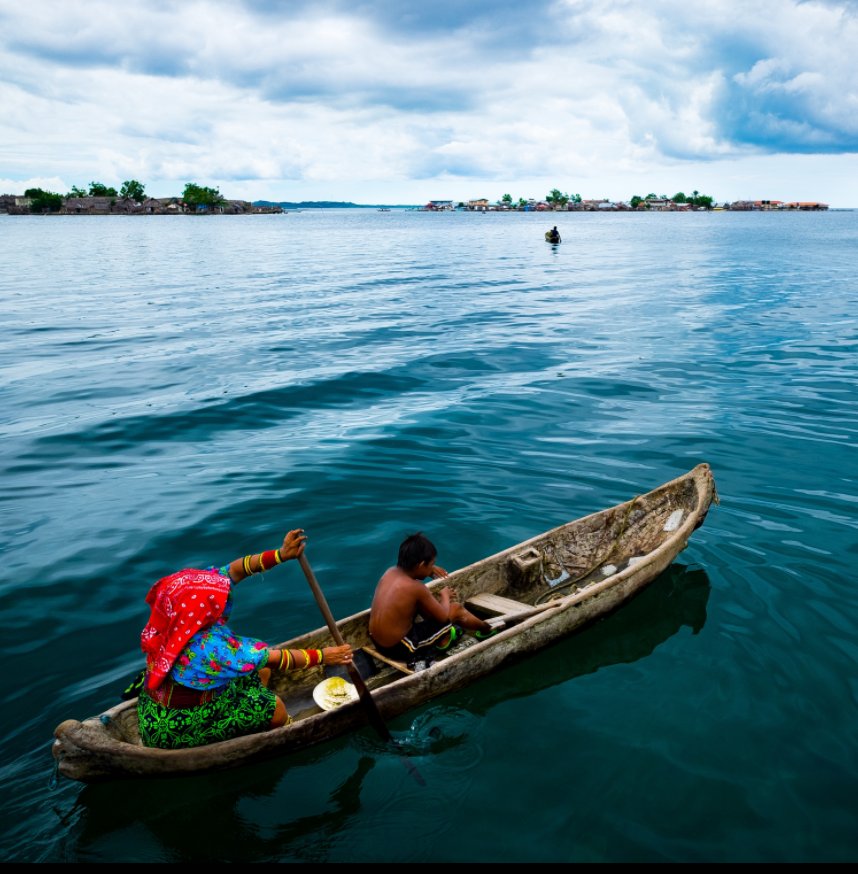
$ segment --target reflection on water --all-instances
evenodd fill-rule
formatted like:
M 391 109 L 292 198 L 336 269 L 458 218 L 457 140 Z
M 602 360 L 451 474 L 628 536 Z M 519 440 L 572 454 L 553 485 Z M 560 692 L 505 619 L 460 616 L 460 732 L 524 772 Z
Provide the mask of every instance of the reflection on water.
M 275 765 L 252 766 L 239 775 L 160 780 L 146 780 L 118 786 L 104 784 L 85 786 L 70 817 L 74 823 L 68 840 L 76 861 L 109 857 L 133 861 L 133 836 L 143 828 L 157 844 L 164 862 L 189 859 L 189 839 L 193 838 L 192 859 L 199 861 L 257 861 L 280 858 L 286 849 L 292 859 L 309 861 L 325 859 L 328 846 L 361 806 L 361 788 L 376 759 L 362 754 L 352 772 L 325 797 L 308 787 L 296 789 L 289 771 Z M 323 761 L 325 754 L 299 759 L 296 770 L 305 774 L 309 766 Z M 123 835 L 132 843 L 123 846 Z
M 706 571 L 674 562 L 666 571 L 629 601 L 610 614 L 599 619 L 593 624 L 535 654 L 525 655 L 521 663 L 507 667 L 474 687 L 478 691 L 468 709 L 485 715 L 497 704 L 518 697 L 527 697 L 539 691 L 615 664 L 632 663 L 647 656 L 686 625 L 696 635 L 704 626 L 710 586 Z M 423 717 L 419 723 L 421 732 L 439 744 L 443 738 L 444 728 L 443 719 L 437 724 Z M 431 734 L 440 728 L 441 737 Z

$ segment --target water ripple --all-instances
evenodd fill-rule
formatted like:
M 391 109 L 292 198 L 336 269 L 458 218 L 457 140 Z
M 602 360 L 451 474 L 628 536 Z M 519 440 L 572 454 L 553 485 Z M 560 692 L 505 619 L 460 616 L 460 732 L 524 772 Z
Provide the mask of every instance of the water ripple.
M 858 851 L 853 820 L 858 754 L 851 718 L 858 695 L 855 592 L 858 402 L 858 214 L 561 215 L 563 246 L 545 246 L 542 215 L 387 213 L 353 210 L 203 221 L 46 220 L 0 216 L 7 266 L 0 278 L 5 323 L 0 345 L 0 538 L 8 572 L 0 583 L 4 619 L 4 859 L 27 861 L 114 861 L 117 845 L 141 861 L 201 861 L 191 831 L 174 828 L 171 810 L 222 836 L 219 858 L 241 861 L 619 861 L 852 860 Z M 651 488 L 702 461 L 711 463 L 722 502 L 690 540 L 682 561 L 705 571 L 705 584 L 684 590 L 674 577 L 576 638 L 395 722 L 429 784 L 425 790 L 367 732 L 284 762 L 215 778 L 83 793 L 65 783 L 50 791 L 50 733 L 61 720 L 101 712 L 137 665 L 147 587 L 176 567 L 223 561 L 277 543 L 289 526 L 306 527 L 313 565 L 336 615 L 363 610 L 404 534 L 423 529 L 437 542 L 440 563 L 450 570 Z M 240 590 L 237 630 L 274 640 L 322 623 L 297 567 L 287 566 Z M 522 801 L 513 816 L 497 799 Z

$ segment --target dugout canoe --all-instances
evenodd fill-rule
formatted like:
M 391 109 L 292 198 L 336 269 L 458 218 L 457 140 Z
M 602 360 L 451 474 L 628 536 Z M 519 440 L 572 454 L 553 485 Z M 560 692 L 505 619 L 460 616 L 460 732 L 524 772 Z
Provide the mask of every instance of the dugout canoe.
M 469 635 L 422 671 L 382 657 L 372 646 L 367 631 L 368 609 L 336 622 L 339 632 L 356 650 L 355 662 L 381 716 L 387 721 L 436 697 L 461 687 L 582 628 L 618 608 L 661 574 L 687 545 L 691 535 L 703 522 L 717 494 L 710 466 L 703 462 L 685 474 L 622 503 L 562 525 L 451 573 L 448 578 L 428 584 L 433 590 L 450 584 L 470 610 L 504 626 L 497 634 L 481 642 Z M 83 721 L 68 719 L 55 728 L 52 750 L 59 775 L 89 783 L 132 778 L 189 775 L 228 768 L 297 751 L 366 726 L 368 714 L 362 701 L 352 701 L 325 711 L 315 701 L 312 690 L 327 676 L 343 675 L 343 669 L 319 666 L 305 671 L 272 675 L 271 687 L 285 702 L 294 722 L 287 726 L 192 749 L 165 750 L 146 748 L 140 743 L 134 698 Z M 278 648 L 319 648 L 334 644 L 328 626 L 274 645 Z

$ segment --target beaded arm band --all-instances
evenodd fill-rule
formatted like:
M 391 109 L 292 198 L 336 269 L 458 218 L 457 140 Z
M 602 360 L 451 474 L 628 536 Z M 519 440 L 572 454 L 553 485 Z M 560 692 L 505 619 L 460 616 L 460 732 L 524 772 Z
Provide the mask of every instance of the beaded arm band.
M 282 563 L 283 560 L 279 548 L 257 554 L 258 567 L 254 572 L 251 568 L 253 554 L 245 555 L 242 560 L 243 568 L 247 577 L 254 574 L 263 573 Z
M 292 655 L 292 651 L 288 649 L 282 649 L 278 670 L 282 671 L 302 668 L 302 669 L 324 664 L 324 653 L 322 649 L 313 649 L 309 650 L 303 649 L 297 650 L 304 658 L 304 664 L 300 666 L 296 664 Z

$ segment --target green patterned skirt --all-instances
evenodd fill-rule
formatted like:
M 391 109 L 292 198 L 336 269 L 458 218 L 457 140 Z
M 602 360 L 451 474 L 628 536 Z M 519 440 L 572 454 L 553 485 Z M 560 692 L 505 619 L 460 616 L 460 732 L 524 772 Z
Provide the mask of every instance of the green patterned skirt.
M 138 718 L 141 738 L 145 746 L 166 749 L 175 749 L 195 747 L 265 730 L 270 727 L 276 704 L 274 692 L 261 685 L 258 672 L 254 671 L 235 680 L 215 699 L 192 708 L 183 709 L 167 708 L 154 701 L 144 692 L 138 697 Z

